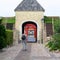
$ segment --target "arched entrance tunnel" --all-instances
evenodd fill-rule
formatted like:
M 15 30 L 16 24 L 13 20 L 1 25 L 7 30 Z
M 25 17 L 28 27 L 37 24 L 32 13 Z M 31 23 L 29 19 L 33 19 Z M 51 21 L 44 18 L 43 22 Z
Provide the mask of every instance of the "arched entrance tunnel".
M 27 42 L 37 42 L 37 24 L 34 22 L 29 21 L 22 24 L 22 35 L 23 33 L 27 35 Z

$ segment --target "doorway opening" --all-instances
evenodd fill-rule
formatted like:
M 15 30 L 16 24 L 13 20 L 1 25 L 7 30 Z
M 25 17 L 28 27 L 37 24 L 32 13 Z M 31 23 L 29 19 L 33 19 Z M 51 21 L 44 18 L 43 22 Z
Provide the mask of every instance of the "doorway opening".
M 27 42 L 37 42 L 37 24 L 35 22 L 27 21 L 28 22 L 24 22 L 22 25 L 22 35 L 23 33 L 26 34 L 27 38 Z

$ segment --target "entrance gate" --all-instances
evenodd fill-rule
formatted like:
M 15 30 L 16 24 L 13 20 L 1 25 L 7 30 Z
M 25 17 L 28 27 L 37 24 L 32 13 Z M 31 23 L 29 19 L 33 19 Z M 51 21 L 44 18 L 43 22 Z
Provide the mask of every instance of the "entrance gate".
M 37 40 L 37 27 L 35 23 L 28 22 L 30 23 L 24 23 L 23 26 L 23 33 L 27 35 L 27 42 L 36 42 Z

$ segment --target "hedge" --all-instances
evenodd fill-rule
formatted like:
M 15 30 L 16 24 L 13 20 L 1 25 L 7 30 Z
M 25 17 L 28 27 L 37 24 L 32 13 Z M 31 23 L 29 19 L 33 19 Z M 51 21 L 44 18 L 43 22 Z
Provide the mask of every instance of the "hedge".
M 3 24 L 2 23 L 2 19 L 0 19 L 0 50 L 1 50 L 7 46 L 6 35 L 6 30 Z
M 7 45 L 9 46 L 13 45 L 13 31 L 11 30 L 6 30 L 7 38 Z
M 50 18 L 46 16 L 44 16 L 44 23 L 52 23 L 52 18 Z

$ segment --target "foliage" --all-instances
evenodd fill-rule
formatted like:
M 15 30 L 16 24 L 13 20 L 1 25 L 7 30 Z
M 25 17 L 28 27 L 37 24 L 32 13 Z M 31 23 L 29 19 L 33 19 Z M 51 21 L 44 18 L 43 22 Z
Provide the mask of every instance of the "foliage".
M 59 32 L 60 28 L 60 18 L 58 17 L 59 18 L 55 18 L 53 19 L 54 23 L 54 31 L 55 33 L 59 33 L 60 31 Z
M 3 21 L 1 22 L 6 23 L 15 23 L 15 17 L 3 17 Z
M 44 16 L 44 22 L 47 23 L 52 23 L 52 18 L 50 18 L 46 16 Z
M 2 19 L 0 19 L 0 24 L 2 24 Z
M 50 49 L 51 50 L 60 50 L 60 33 L 55 33 L 57 34 L 54 34 L 52 38 L 53 38 L 53 39 L 49 41 L 47 45 Z
M 2 49 L 7 46 L 6 37 L 6 32 L 5 28 L 2 24 L 2 20 L 0 20 L 0 49 Z
M 0 37 L 0 49 L 2 49 L 7 46 L 7 43 L 5 39 L 1 36 Z
M 57 26 L 55 30 L 55 33 L 60 33 L 60 26 Z
M 13 31 L 11 30 L 6 30 L 7 38 L 7 45 L 10 46 L 13 44 Z

